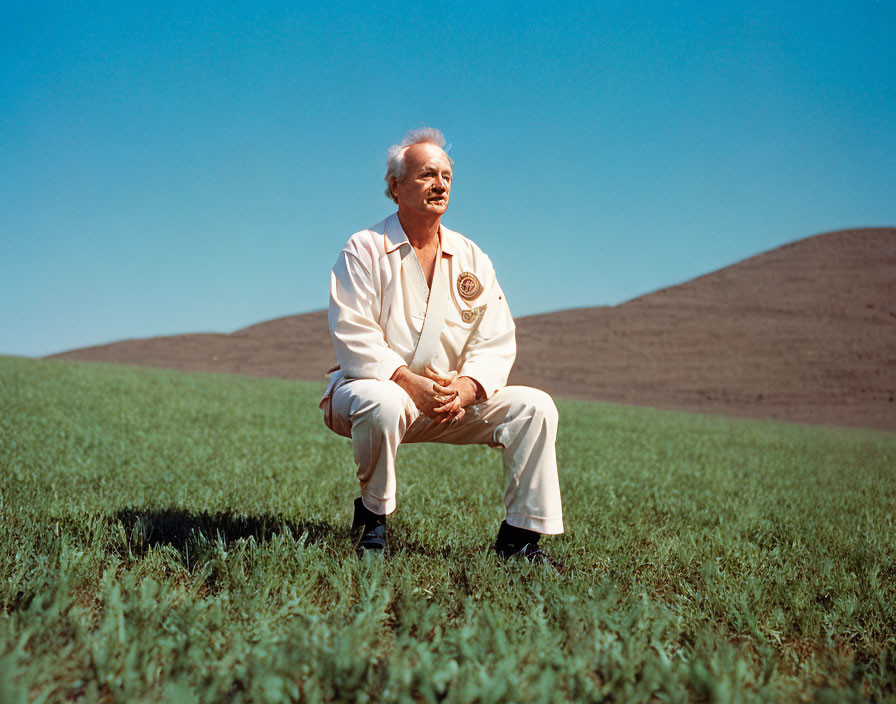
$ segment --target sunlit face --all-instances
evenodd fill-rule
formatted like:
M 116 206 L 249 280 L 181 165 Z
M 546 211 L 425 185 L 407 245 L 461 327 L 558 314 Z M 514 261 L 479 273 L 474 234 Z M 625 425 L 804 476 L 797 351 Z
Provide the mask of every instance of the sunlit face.
M 452 169 L 447 154 L 435 144 L 421 143 L 409 146 L 405 153 L 405 178 L 400 182 L 393 178 L 390 183 L 390 187 L 398 202 L 399 210 L 414 211 L 421 214 L 440 215 L 446 211 L 448 205 L 452 178 Z

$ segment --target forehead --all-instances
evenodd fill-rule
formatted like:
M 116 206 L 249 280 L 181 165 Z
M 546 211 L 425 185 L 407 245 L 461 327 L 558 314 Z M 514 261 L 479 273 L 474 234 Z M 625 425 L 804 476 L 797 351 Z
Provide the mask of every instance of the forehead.
M 424 166 L 432 166 L 440 168 L 442 170 L 451 170 L 451 165 L 446 153 L 439 147 L 433 144 L 425 143 L 420 143 L 409 146 L 405 155 L 405 162 L 408 168 L 413 169 L 420 168 Z

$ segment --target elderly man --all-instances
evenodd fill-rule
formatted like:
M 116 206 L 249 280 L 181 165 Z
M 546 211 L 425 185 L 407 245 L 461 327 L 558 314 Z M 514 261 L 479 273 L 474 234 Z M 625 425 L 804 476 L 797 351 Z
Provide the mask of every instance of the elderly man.
M 409 132 L 401 143 L 388 149 L 385 193 L 399 206 L 397 212 L 378 224 L 354 234 L 342 250 L 331 272 L 329 327 L 339 368 L 333 375 L 321 405 L 328 428 L 352 440 L 361 496 L 355 500 L 352 531 L 360 554 L 386 547 L 386 517 L 396 509 L 396 453 L 401 442 L 478 443 L 503 448 L 506 520 L 501 524 L 494 548 L 501 557 L 519 556 L 532 562 L 546 559 L 538 546 L 539 535 L 564 532 L 555 451 L 557 411 L 549 395 L 526 386 L 505 386 L 515 355 L 515 327 L 489 258 L 470 240 L 440 224 L 448 205 L 452 182 L 452 162 L 443 149 L 445 141 L 439 130 L 425 128 Z

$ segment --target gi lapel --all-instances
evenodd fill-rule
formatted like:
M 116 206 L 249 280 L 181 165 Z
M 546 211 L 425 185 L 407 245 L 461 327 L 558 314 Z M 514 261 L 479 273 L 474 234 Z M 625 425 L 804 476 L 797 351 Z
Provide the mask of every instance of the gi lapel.
M 439 351 L 441 334 L 449 303 L 449 293 L 447 287 L 448 276 L 444 270 L 441 242 L 437 252 L 436 264 L 433 275 L 433 279 L 428 298 L 426 312 L 422 330 L 416 346 L 413 358 L 409 366 L 410 370 L 422 375 L 426 367 L 430 365 Z

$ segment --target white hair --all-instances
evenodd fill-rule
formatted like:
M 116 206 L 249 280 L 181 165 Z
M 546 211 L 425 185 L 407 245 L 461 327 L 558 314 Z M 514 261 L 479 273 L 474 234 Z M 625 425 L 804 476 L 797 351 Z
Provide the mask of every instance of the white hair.
M 385 195 L 397 203 L 391 192 L 390 183 L 393 176 L 400 182 L 405 178 L 405 156 L 407 148 L 415 144 L 424 143 L 432 144 L 446 151 L 446 141 L 442 132 L 436 128 L 428 127 L 422 127 L 408 131 L 400 143 L 392 146 L 387 150 L 386 164 L 387 168 L 385 176 L 386 185 Z M 453 166 L 453 160 L 448 156 L 449 162 Z

